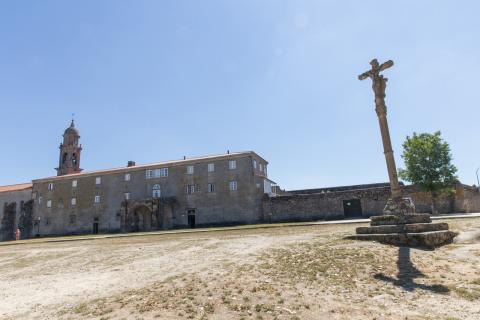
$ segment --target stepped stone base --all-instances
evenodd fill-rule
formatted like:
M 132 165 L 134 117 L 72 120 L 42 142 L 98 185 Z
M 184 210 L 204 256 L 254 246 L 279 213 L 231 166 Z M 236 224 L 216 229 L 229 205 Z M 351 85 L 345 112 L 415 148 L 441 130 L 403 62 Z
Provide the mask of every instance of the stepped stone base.
M 356 229 L 356 235 L 348 237 L 348 239 L 361 240 L 376 241 L 380 243 L 401 246 L 435 248 L 447 244 L 452 243 L 454 239 L 458 234 L 449 230 L 448 223 L 431 223 L 430 215 L 426 214 L 408 214 L 406 215 L 388 215 L 371 217 L 371 227 L 360 227 Z

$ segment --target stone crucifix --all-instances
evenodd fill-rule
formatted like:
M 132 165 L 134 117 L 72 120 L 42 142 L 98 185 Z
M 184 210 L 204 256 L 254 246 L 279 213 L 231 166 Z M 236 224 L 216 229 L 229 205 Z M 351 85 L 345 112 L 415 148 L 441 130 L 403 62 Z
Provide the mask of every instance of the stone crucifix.
M 372 79 L 372 86 L 375 96 L 376 111 L 379 121 L 382 139 L 390 183 L 392 197 L 387 203 L 384 212 L 388 214 L 400 214 L 412 211 L 413 203 L 410 199 L 402 199 L 402 191 L 399 184 L 396 166 L 391 141 L 387 118 L 387 108 L 385 104 L 385 92 L 388 79 L 379 73 L 391 67 L 395 64 L 390 60 L 380 65 L 376 59 L 373 59 L 370 63 L 371 69 L 358 76 L 358 80 L 364 80 L 368 78 Z

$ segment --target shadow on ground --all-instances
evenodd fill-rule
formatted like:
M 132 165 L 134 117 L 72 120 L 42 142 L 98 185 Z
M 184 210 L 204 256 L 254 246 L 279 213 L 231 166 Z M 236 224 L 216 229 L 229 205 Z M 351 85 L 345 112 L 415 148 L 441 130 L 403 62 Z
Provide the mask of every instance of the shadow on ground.
M 406 291 L 413 291 L 416 289 L 420 289 L 436 293 L 445 294 L 451 290 L 447 287 L 439 284 L 429 285 L 418 283 L 414 281 L 417 278 L 427 278 L 424 274 L 415 267 L 410 258 L 410 247 L 401 247 L 399 248 L 397 264 L 398 270 L 397 278 L 390 277 L 385 275 L 381 273 L 374 275 L 375 279 L 390 283 L 396 286 L 401 288 Z

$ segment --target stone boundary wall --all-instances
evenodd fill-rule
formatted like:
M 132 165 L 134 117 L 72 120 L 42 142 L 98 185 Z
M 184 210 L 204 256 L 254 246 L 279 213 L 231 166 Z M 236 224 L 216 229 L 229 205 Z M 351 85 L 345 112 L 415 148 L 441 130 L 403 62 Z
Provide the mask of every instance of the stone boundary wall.
M 265 196 L 263 200 L 263 214 L 264 222 L 284 222 L 340 219 L 345 218 L 343 202 L 347 200 L 359 199 L 362 207 L 362 217 L 368 217 L 383 214 L 383 209 L 390 194 L 389 184 L 377 184 L 375 185 L 366 185 L 364 189 L 359 186 L 352 186 L 349 191 L 343 187 L 331 192 L 332 188 L 305 190 L 300 190 L 291 192 L 287 191 L 284 195 L 273 197 Z M 480 212 L 480 194 L 477 188 L 457 184 L 455 194 L 437 197 L 437 208 L 440 213 L 461 213 Z M 431 213 L 431 195 L 421 191 L 417 186 L 402 186 L 404 195 L 413 199 L 418 213 Z M 321 190 L 318 194 L 314 190 Z

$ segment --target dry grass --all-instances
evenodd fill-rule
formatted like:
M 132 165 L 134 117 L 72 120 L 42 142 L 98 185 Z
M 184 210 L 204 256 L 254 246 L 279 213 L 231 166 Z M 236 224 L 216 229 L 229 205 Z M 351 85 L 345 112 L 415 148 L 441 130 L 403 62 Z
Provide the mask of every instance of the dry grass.
M 16 318 L 28 318 L 47 315 L 54 319 L 293 319 L 480 319 L 480 280 L 479 276 L 480 257 L 474 254 L 480 250 L 480 244 L 457 244 L 434 251 L 410 250 L 407 259 L 401 255 L 398 248 L 373 243 L 343 240 L 343 236 L 352 232 L 355 226 L 313 226 L 298 228 L 284 228 L 264 230 L 234 231 L 208 235 L 170 236 L 166 238 L 138 238 L 134 241 L 126 239 L 110 240 L 104 243 L 90 244 L 101 251 L 93 258 L 83 254 L 74 255 L 75 263 L 68 265 L 69 272 L 74 271 L 76 265 L 116 277 L 126 277 L 133 272 L 148 274 L 152 281 L 137 285 L 130 283 L 124 285 L 128 289 L 119 289 L 97 298 L 78 298 L 76 303 L 52 304 L 36 311 L 20 314 Z M 462 230 L 480 226 L 480 219 L 472 220 L 455 220 L 455 229 Z

